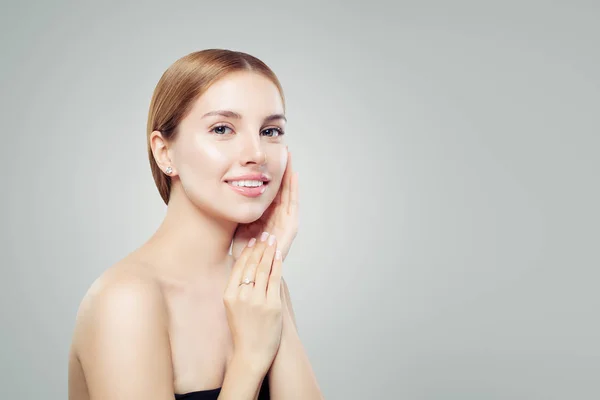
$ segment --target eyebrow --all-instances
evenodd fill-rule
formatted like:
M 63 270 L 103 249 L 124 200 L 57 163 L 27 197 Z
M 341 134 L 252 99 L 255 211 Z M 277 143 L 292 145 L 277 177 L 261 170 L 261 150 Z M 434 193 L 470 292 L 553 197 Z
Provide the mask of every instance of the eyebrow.
M 210 116 L 214 116 L 218 115 L 230 118 L 242 119 L 242 116 L 238 113 L 228 110 L 216 110 L 206 113 L 201 117 L 204 118 Z M 269 122 L 275 120 L 281 119 L 287 122 L 286 117 L 282 114 L 273 114 L 264 118 L 263 122 Z

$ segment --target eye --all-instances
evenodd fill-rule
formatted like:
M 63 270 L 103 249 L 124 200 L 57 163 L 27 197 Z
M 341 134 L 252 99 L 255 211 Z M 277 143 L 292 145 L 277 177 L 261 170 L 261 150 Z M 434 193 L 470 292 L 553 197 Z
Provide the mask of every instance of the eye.
M 278 128 L 268 128 L 262 131 L 262 133 L 266 133 L 265 137 L 266 136 L 271 137 L 276 137 L 284 135 L 285 133 L 282 129 Z
M 222 135 L 226 134 L 226 130 L 228 129 L 230 130 L 232 129 L 225 125 L 218 125 L 214 127 L 209 131 L 218 135 Z

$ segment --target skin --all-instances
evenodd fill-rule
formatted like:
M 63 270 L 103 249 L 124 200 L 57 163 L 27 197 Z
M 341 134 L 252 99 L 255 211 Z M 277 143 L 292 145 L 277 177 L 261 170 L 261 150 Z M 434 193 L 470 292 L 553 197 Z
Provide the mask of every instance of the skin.
M 222 387 L 229 368 L 241 376 L 252 376 L 251 366 L 232 362 L 234 355 L 232 335 L 223 299 L 226 289 L 231 286 L 233 266 L 251 237 L 257 237 L 267 229 L 277 237 L 276 245 L 285 259 L 297 230 L 297 175 L 291 169 L 291 157 L 285 144 L 285 135 L 278 135 L 278 129 L 285 130 L 285 118 L 264 121 L 267 116 L 284 114 L 281 98 L 275 85 L 260 75 L 249 72 L 235 72 L 214 83 L 194 104 L 192 110 L 180 124 L 177 138 L 169 143 L 159 132 L 153 132 L 150 140 L 155 159 L 163 171 L 171 167 L 172 190 L 166 215 L 161 225 L 148 241 L 104 272 L 90 287 L 79 306 L 69 359 L 69 400 L 83 400 L 99 398 L 124 399 L 173 399 L 173 394 Z M 278 352 L 268 373 L 272 399 L 279 400 L 294 398 L 315 399 L 322 397 L 298 336 L 288 288 L 281 278 L 281 307 L 283 328 Z M 270 179 L 265 192 L 255 199 L 242 196 L 230 188 L 225 179 L 254 172 L 265 173 Z M 219 115 L 204 116 L 214 110 L 232 110 L 242 118 Z M 233 240 L 233 255 L 228 254 Z

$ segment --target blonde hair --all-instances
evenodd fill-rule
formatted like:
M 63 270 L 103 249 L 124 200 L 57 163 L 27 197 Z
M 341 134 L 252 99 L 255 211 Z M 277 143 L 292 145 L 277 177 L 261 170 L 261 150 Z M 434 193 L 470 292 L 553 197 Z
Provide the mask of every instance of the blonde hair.
M 147 147 L 151 170 L 157 188 L 165 204 L 169 202 L 171 186 L 171 178 L 162 171 L 157 164 L 152 152 L 150 141 L 152 131 L 160 131 L 165 140 L 173 140 L 177 134 L 179 124 L 187 115 L 196 99 L 200 96 L 216 81 L 229 73 L 239 71 L 249 71 L 261 74 L 273 82 L 278 89 L 285 107 L 285 100 L 282 87 L 274 72 L 263 62 L 257 58 L 246 53 L 223 49 L 208 49 L 188 54 L 175 62 L 163 73 L 154 91 L 150 104 L 147 125 Z

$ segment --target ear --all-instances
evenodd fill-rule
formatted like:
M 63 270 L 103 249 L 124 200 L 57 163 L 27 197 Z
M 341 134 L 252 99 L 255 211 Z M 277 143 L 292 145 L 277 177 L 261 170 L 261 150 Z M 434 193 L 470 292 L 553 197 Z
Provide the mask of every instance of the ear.
M 152 131 L 149 142 L 155 160 L 160 169 L 166 174 L 170 176 L 173 176 L 177 174 L 177 172 L 169 153 L 169 142 L 165 139 L 160 131 Z M 169 173 L 167 173 L 167 169 L 169 167 L 173 170 Z

